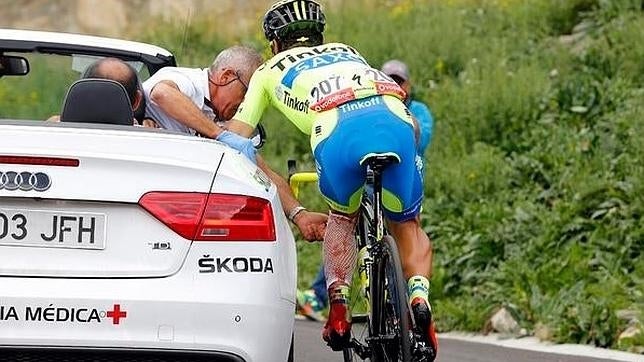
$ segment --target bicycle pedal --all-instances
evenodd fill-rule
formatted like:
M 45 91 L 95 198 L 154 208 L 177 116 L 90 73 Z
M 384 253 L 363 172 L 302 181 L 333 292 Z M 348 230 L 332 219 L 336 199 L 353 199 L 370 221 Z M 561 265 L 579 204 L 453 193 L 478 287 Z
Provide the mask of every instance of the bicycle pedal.
M 425 343 L 421 342 L 417 342 L 413 350 L 413 362 L 433 362 L 436 358 L 436 352 L 433 347 L 425 345 Z
M 334 351 L 342 351 L 343 349 L 352 347 L 351 338 L 351 333 L 347 333 L 343 335 L 340 335 L 334 331 L 332 331 L 329 336 L 329 340 L 325 340 L 330 348 Z
M 364 360 L 370 357 L 371 355 L 371 348 L 368 346 L 362 343 L 358 340 L 354 338 L 352 338 L 350 343 L 350 347 L 360 358 Z

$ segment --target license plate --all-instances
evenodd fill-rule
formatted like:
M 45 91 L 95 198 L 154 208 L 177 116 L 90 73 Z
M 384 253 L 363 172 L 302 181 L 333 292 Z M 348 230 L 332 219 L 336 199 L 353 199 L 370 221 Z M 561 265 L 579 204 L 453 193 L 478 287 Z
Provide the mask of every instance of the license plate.
M 63 248 L 92 249 L 105 249 L 105 225 L 106 215 L 95 213 L 51 211 L 37 210 L 24 210 L 0 208 L 0 245 Z

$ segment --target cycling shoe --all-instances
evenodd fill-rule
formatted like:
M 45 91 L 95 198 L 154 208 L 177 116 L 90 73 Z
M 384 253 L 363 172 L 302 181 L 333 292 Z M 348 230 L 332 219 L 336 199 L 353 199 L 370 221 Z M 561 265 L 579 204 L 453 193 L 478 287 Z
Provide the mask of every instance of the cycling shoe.
M 417 331 L 421 338 L 418 348 L 423 356 L 425 361 L 432 362 L 435 360 L 438 352 L 438 342 L 432 317 L 431 308 L 425 300 L 421 298 L 414 298 L 411 303 L 411 307 L 415 322 Z
M 349 346 L 351 337 L 351 322 L 350 313 L 348 305 L 348 300 L 349 288 L 345 285 L 336 286 L 329 287 L 330 310 L 328 319 L 324 327 L 322 335 L 323 340 L 335 351 L 339 351 Z

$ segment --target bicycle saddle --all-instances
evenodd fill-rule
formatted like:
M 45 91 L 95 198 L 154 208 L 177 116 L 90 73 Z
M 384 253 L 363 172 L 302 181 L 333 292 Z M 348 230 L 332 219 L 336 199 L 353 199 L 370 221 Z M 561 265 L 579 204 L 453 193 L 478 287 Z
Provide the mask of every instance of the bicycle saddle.
M 366 165 L 372 168 L 377 167 L 384 168 L 392 164 L 401 162 L 400 156 L 393 152 L 384 152 L 382 153 L 369 153 L 363 157 L 360 161 L 360 165 Z

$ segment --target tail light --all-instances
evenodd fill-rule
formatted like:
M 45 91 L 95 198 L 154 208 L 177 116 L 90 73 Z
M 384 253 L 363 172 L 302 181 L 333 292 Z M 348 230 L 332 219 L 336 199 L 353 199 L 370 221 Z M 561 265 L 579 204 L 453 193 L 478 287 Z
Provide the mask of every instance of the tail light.
M 24 156 L 4 155 L 0 155 L 0 164 L 21 164 L 30 165 L 53 166 L 78 167 L 80 163 L 78 159 L 61 158 L 53 157 Z
M 178 234 L 187 239 L 193 240 L 207 201 L 207 194 L 193 193 L 157 192 L 146 193 L 139 201 L 139 204 L 150 213 Z
M 276 240 L 272 209 L 269 201 L 256 197 L 240 195 L 218 194 L 171 192 L 151 192 L 144 195 L 139 202 L 141 206 L 166 225 L 184 238 L 197 241 L 272 241 Z

